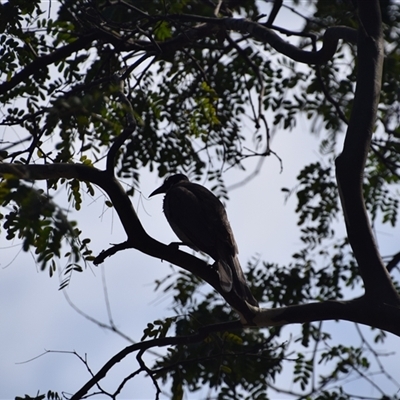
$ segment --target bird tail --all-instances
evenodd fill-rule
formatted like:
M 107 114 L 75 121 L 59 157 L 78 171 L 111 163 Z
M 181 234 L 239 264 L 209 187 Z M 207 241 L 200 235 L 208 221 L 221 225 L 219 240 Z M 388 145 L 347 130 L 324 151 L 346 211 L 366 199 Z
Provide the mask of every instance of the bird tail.
M 257 301 L 252 294 L 249 288 L 242 270 L 239 260 L 237 256 L 230 256 L 227 262 L 220 260 L 218 263 L 218 269 L 221 287 L 226 292 L 230 292 L 233 288 L 237 294 L 246 301 L 250 304 L 256 307 L 260 307 Z

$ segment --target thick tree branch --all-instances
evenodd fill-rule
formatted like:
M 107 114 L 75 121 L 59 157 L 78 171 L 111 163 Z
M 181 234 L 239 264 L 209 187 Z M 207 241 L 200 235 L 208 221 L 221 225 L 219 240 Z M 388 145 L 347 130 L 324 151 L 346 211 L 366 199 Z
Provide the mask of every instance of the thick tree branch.
M 110 255 L 121 249 L 134 248 L 153 257 L 170 262 L 200 277 L 217 290 L 233 308 L 240 313 L 244 325 L 252 325 L 252 320 L 257 309 L 250 309 L 234 291 L 227 293 L 221 290 L 217 273 L 206 262 L 178 249 L 174 246 L 165 245 L 149 236 L 143 227 L 133 207 L 129 197 L 115 177 L 106 171 L 102 171 L 95 168 L 80 164 L 69 164 L 28 165 L 0 163 L 0 175 L 10 174 L 19 179 L 32 180 L 41 180 L 65 178 L 91 182 L 102 188 L 107 194 L 113 204 L 128 237 L 127 241 L 114 247 L 105 254 Z M 105 258 L 102 252 L 97 261 L 101 262 Z
M 341 201 L 344 212 L 348 238 L 358 264 L 364 283 L 367 296 L 374 297 L 376 301 L 383 301 L 393 304 L 400 304 L 400 299 L 392 283 L 388 273 L 379 254 L 369 221 L 364 202 L 362 189 L 364 168 L 375 124 L 381 86 L 383 56 L 382 29 L 380 19 L 379 0 L 367 2 L 359 1 L 359 8 L 360 26 L 358 36 L 358 64 L 357 83 L 353 107 L 344 144 L 343 151 L 336 161 L 336 172 Z
M 319 51 L 304 51 L 284 40 L 271 29 L 258 22 L 246 19 L 230 18 L 212 18 L 193 15 L 182 14 L 178 15 L 171 15 L 167 18 L 173 20 L 200 22 L 205 23 L 197 28 L 190 29 L 191 35 L 187 37 L 187 32 L 167 41 L 158 44 L 163 51 L 169 49 L 171 45 L 175 48 L 190 43 L 196 37 L 195 30 L 202 30 L 212 32 L 212 26 L 216 27 L 220 26 L 226 29 L 250 35 L 255 39 L 268 44 L 280 53 L 285 55 L 296 61 L 308 64 L 319 64 L 324 63 L 331 59 L 335 53 L 340 39 L 352 42 L 356 42 L 356 31 L 348 27 L 341 26 L 337 26 L 326 29 L 323 39 L 323 45 Z
M 227 28 L 233 28 L 243 33 L 248 33 L 256 39 L 268 44 L 280 53 L 285 55 L 294 60 L 302 63 L 311 64 L 320 64 L 325 63 L 331 59 L 335 53 L 340 39 L 344 39 L 351 42 L 354 38 L 354 31 L 347 27 L 342 27 L 340 26 L 328 28 L 325 32 L 323 39 L 323 45 L 319 51 L 304 51 L 280 38 L 275 32 L 259 24 L 252 21 L 242 20 L 232 20 L 227 22 Z
M 378 328 L 394 334 L 400 337 L 400 306 L 394 306 L 381 303 L 376 299 L 365 296 L 358 299 L 347 301 L 329 301 L 284 307 L 273 309 L 262 309 L 253 320 L 259 327 L 280 326 L 288 324 L 330 320 L 345 320 L 359 323 Z
M 300 323 L 316 321 L 341 319 L 377 327 L 400 336 L 400 307 L 394 307 L 387 305 L 379 305 L 365 297 L 349 301 L 330 301 L 285 307 L 277 309 L 262 309 L 254 319 L 258 327 L 280 326 L 291 323 Z M 211 332 L 222 332 L 228 330 L 242 329 L 244 327 L 237 321 L 224 323 L 207 326 L 201 329 L 195 334 L 187 336 L 159 338 L 135 344 L 128 346 L 115 355 L 78 391 L 69 400 L 81 399 L 97 383 L 106 376 L 107 372 L 128 355 L 136 351 L 144 351 L 150 348 L 174 345 L 184 345 L 203 341 Z

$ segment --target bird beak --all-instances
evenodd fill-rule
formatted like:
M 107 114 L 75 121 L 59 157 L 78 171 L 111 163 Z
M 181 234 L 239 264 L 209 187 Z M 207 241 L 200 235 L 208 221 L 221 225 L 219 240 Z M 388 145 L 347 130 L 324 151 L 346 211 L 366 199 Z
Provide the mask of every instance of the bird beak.
M 166 193 L 166 191 L 165 184 L 162 185 L 151 193 L 149 196 L 149 198 L 155 195 L 159 194 Z

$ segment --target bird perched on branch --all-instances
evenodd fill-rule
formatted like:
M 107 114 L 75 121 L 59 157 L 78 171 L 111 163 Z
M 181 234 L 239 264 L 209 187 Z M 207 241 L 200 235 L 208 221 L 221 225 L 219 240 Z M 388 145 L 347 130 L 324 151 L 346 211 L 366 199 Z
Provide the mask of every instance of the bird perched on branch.
M 171 227 L 183 244 L 187 245 L 197 251 L 201 251 L 212 257 L 216 262 L 221 288 L 226 292 L 233 290 L 242 298 L 252 305 L 258 307 L 258 304 L 248 287 L 237 256 L 238 250 L 230 224 L 224 207 L 220 200 L 210 191 L 201 185 L 190 182 L 184 174 L 177 174 L 167 178 L 161 186 L 151 193 L 149 197 L 165 192 L 163 207 L 165 215 Z

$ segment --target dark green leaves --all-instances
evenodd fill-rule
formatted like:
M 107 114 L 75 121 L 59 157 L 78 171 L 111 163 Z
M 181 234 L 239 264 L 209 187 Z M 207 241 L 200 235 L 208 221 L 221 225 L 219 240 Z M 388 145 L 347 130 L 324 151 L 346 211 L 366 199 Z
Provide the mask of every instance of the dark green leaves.
M 80 232 L 76 227 L 76 222 L 68 220 L 63 211 L 42 191 L 25 185 L 14 179 L 9 179 L 2 182 L 0 189 L 0 197 L 1 205 L 8 211 L 2 216 L 3 222 L 2 228 L 6 233 L 6 238 L 10 240 L 17 238 L 22 240 L 22 249 L 27 252 L 33 249 L 42 270 L 48 269 L 51 277 L 57 269 L 56 261 L 62 257 L 61 251 L 64 244 L 69 245 L 71 250 L 65 256 L 74 261 L 66 267 L 64 273 L 65 277 L 61 283 L 61 287 L 65 287 L 69 281 L 72 271 L 82 272 L 82 267 L 77 263 L 82 258 L 87 261 L 93 259 L 92 253 L 87 246 L 91 239 L 85 239 L 80 243 L 79 238 Z
M 331 167 L 323 168 L 321 164 L 318 162 L 306 166 L 300 173 L 297 178 L 299 182 L 299 188 L 297 191 L 298 204 L 296 210 L 299 216 L 298 224 L 302 227 L 302 240 L 312 246 L 320 243 L 322 239 L 333 236 L 332 222 L 336 217 L 336 215 L 339 210 L 339 201 L 336 183 Z

